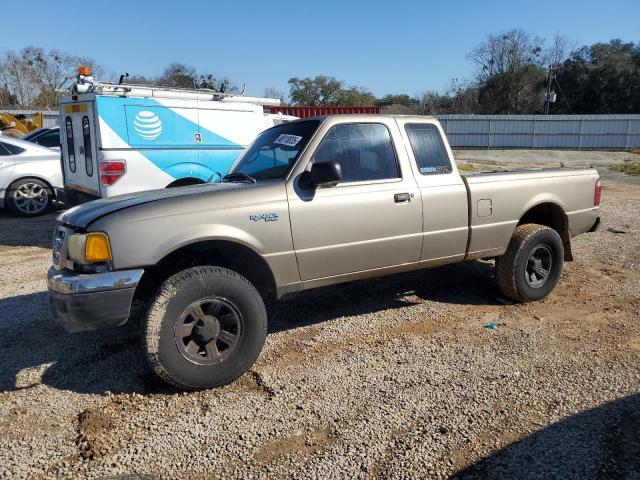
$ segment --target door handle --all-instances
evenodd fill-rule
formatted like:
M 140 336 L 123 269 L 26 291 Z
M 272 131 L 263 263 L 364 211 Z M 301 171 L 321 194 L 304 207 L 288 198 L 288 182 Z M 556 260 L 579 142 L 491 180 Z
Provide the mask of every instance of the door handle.
M 394 194 L 394 199 L 395 203 L 402 203 L 409 202 L 410 200 L 410 194 L 408 193 L 396 193 L 398 194 Z

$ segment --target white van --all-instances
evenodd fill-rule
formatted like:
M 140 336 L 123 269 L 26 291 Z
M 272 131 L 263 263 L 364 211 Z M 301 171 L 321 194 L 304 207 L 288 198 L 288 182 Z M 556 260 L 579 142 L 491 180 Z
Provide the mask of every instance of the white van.
M 80 74 L 71 95 L 60 99 L 60 132 L 62 148 L 62 159 L 65 189 L 60 195 L 69 204 L 138 191 L 187 185 L 219 180 L 228 170 L 241 151 L 263 130 L 297 117 L 266 113 L 264 106 L 279 106 L 280 100 L 234 96 L 208 90 L 193 90 L 95 82 L 88 71 L 85 75 Z

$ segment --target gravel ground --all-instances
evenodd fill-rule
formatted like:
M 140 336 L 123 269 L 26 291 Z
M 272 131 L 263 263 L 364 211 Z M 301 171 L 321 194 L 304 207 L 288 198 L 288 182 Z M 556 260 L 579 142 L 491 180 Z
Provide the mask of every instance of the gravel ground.
M 500 300 L 493 279 L 493 263 L 480 261 L 317 290 L 269 307 L 271 326 L 265 349 L 256 366 L 237 382 L 221 389 L 179 394 L 162 384 L 146 368 L 133 327 L 69 335 L 48 318 L 45 277 L 50 261 L 49 241 L 54 215 L 25 221 L 0 213 L 0 478 L 16 479 L 105 477 L 206 479 L 213 478 L 581 478 L 640 478 L 640 259 L 640 188 L 618 173 L 605 184 L 603 205 L 604 229 L 574 239 L 575 262 L 568 264 L 558 287 L 546 301 L 523 306 Z M 494 331 L 484 327 L 489 321 L 498 324 Z

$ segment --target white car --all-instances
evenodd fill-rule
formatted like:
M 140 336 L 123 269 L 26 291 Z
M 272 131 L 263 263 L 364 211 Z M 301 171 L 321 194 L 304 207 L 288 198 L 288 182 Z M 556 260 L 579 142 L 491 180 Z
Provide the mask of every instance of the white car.
M 63 182 L 60 159 L 60 152 L 26 141 L 2 135 L 0 139 L 0 208 L 6 208 L 19 215 L 31 217 L 41 215 L 49 209 L 55 197 L 56 188 L 62 188 Z

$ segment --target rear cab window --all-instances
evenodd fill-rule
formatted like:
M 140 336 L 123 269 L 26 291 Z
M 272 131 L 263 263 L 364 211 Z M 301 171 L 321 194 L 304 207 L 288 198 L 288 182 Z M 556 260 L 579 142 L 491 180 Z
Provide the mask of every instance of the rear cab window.
M 448 154 L 439 131 L 434 125 L 423 123 L 405 124 L 406 132 L 410 142 L 419 171 L 422 175 L 447 174 L 452 172 L 452 168 Z

